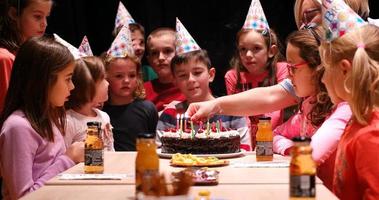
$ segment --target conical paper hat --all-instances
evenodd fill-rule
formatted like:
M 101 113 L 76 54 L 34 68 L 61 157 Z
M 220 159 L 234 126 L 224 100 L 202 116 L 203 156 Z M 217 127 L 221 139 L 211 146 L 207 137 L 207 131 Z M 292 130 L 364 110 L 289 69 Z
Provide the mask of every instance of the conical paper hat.
M 63 45 L 67 47 L 71 53 L 73 55 L 74 59 L 80 59 L 81 57 L 85 57 L 86 55 L 82 53 L 75 47 L 60 37 L 56 34 L 55 33 L 53 34 L 56 41 Z
M 325 30 L 325 38 L 327 41 L 331 41 L 342 36 L 346 33 L 364 25 L 366 22 L 357 14 L 342 0 L 322 0 L 322 20 L 323 26 Z
M 93 55 L 90 45 L 86 36 L 84 36 L 82 41 L 78 49 L 80 53 L 82 53 L 88 56 L 93 56 Z
M 131 40 L 129 27 L 125 26 L 123 26 L 115 39 L 112 44 L 110 48 L 107 53 L 108 55 L 114 58 L 122 58 L 127 56 L 128 55 L 134 55 L 134 51 L 132 47 L 132 43 Z
M 194 51 L 202 49 L 199 46 L 186 29 L 177 17 L 176 19 L 176 52 L 178 55 Z
M 117 13 L 115 21 L 115 29 L 122 26 L 126 26 L 131 23 L 135 23 L 135 21 L 127 10 L 126 8 L 120 0 Z
M 249 9 L 245 22 L 242 28 L 243 29 L 250 29 L 264 31 L 269 31 L 269 25 L 265 16 L 263 9 L 259 0 L 252 0 Z

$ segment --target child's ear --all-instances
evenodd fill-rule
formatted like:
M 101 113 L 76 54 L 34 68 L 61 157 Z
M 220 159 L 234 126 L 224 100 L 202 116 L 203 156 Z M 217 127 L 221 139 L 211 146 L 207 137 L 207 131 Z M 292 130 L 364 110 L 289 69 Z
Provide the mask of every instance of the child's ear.
M 11 19 L 16 21 L 18 16 L 17 17 L 17 12 L 16 8 L 12 7 L 10 7 L 10 9 L 8 11 L 8 15 Z
M 209 82 L 213 82 L 213 79 L 214 81 L 216 71 L 215 68 L 211 67 L 209 70 Z
M 342 59 L 338 64 L 339 69 L 341 70 L 344 75 L 346 75 L 350 70 L 351 72 L 352 65 L 350 61 L 346 59 Z
M 278 48 L 277 45 L 272 45 L 268 52 L 268 57 L 271 58 L 275 56 L 278 52 Z

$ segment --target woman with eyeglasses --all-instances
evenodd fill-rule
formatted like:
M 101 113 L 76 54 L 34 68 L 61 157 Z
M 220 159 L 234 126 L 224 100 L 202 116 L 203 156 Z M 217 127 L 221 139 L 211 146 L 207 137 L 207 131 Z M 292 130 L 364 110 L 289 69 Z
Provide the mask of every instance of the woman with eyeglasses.
M 300 29 L 307 25 L 311 24 L 315 24 L 317 25 L 321 24 L 321 0 L 296 0 L 295 2 L 294 11 L 295 21 L 298 29 Z M 364 19 L 366 20 L 369 15 L 369 5 L 368 0 L 345 0 L 346 3 L 359 15 Z
M 321 34 L 321 27 L 312 29 L 305 29 L 293 32 L 287 39 L 287 46 L 286 53 L 289 76 L 294 88 L 295 94 L 302 99 L 299 105 L 299 111 L 283 124 L 274 130 L 274 140 L 273 149 L 276 154 L 289 155 L 291 149 L 293 145 L 292 138 L 298 136 L 305 136 L 311 138 L 311 145 L 313 149 L 312 156 L 318 165 L 317 174 L 326 186 L 331 189 L 333 180 L 331 175 L 333 173 L 336 149 L 341 136 L 347 123 L 351 117 L 351 111 L 349 105 L 344 101 L 333 96 L 329 97 L 325 86 L 321 81 L 324 71 L 324 67 L 322 66 L 318 49 L 320 42 L 317 36 Z

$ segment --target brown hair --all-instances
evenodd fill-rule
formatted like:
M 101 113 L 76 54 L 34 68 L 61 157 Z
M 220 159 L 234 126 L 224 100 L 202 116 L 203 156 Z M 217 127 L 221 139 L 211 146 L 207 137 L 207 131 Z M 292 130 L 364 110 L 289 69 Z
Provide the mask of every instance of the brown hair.
M 208 70 L 212 67 L 210 59 L 206 50 L 201 50 L 203 49 L 195 51 L 194 51 L 178 55 L 175 55 L 171 61 L 171 70 L 174 75 L 175 75 L 175 70 L 176 66 L 187 63 L 191 60 L 193 60 L 197 62 L 201 62 L 207 66 Z
M 6 48 L 8 50 L 13 53 L 17 51 L 23 40 L 19 29 L 15 21 L 9 15 L 9 10 L 13 7 L 16 11 L 17 16 L 21 16 L 25 8 L 29 6 L 34 0 L 3 0 L 1 1 L 0 2 L 0 15 L 1 13 L 0 22 L 0 47 Z M 48 1 L 52 1 L 50 0 L 45 0 Z
M 283 59 L 283 57 L 279 50 L 281 46 L 276 34 L 273 30 L 269 29 L 271 30 L 266 32 L 258 31 L 256 32 L 261 33 L 264 39 L 266 46 L 269 52 L 269 48 L 273 45 L 275 45 L 278 47 L 278 51 L 272 58 L 268 58 L 268 60 L 266 64 L 266 69 L 269 73 L 267 77 L 263 80 L 263 82 L 262 86 L 266 86 L 275 85 L 277 82 L 276 76 L 276 72 L 277 68 L 276 65 L 279 60 Z M 237 72 L 237 80 L 236 89 L 240 89 L 243 87 L 240 83 L 241 77 L 240 72 L 246 72 L 247 70 L 242 64 L 241 60 L 240 59 L 239 53 L 237 48 L 233 57 L 230 62 L 231 67 L 235 69 Z M 238 47 L 238 43 L 240 39 L 241 36 L 251 31 L 255 31 L 257 30 L 247 29 L 242 29 L 237 33 L 236 40 L 236 46 Z
M 332 68 L 338 64 L 341 60 L 346 59 L 352 63 L 351 73 L 347 77 L 344 83 L 345 89 L 351 96 L 352 104 L 350 105 L 355 120 L 362 125 L 366 125 L 371 115 L 373 109 L 379 107 L 379 28 L 373 25 L 366 25 L 358 29 L 347 33 L 341 37 L 334 40 L 331 43 L 323 42 L 320 48 L 321 57 L 326 66 Z
M 145 99 L 146 95 L 144 86 L 143 85 L 144 81 L 143 83 L 142 75 L 141 64 L 137 57 L 133 55 L 126 55 L 125 57 L 119 58 L 113 58 L 109 56 L 106 56 L 105 60 L 104 60 L 106 72 L 107 71 L 109 70 L 112 63 L 114 61 L 117 59 L 129 59 L 134 63 L 137 65 L 137 78 L 138 76 L 137 83 L 137 87 L 135 91 L 133 93 L 133 97 L 136 99 Z
M 290 34 L 287 39 L 287 44 L 289 43 L 295 47 L 299 48 L 300 57 L 309 64 L 308 65 L 314 72 L 312 79 L 316 89 L 316 95 L 315 93 L 316 100 L 309 103 L 313 104 L 310 112 L 306 116 L 313 126 L 317 127 L 322 124 L 325 120 L 328 115 L 332 112 L 333 104 L 328 94 L 325 86 L 321 80 L 324 72 L 324 68 L 321 64 L 320 54 L 318 50 L 319 46 L 319 37 L 323 32 L 322 26 L 318 26 L 318 27 L 296 31 Z
M 79 59 L 75 61 L 75 69 L 72 78 L 73 83 L 76 87 L 72 90 L 68 101 L 66 102 L 65 107 L 68 109 L 78 109 L 85 104 L 93 100 L 96 94 L 96 84 L 105 79 L 105 68 L 103 63 L 101 59 L 94 56 L 89 56 L 91 57 L 86 57 Z
M 51 38 L 41 37 L 38 38 L 34 37 L 25 42 L 20 48 L 14 62 L 8 92 L 6 96 L 3 112 L 0 117 L 0 126 L 2 126 L 5 120 L 16 110 L 22 110 L 33 128 L 41 137 L 54 142 L 53 123 L 57 126 L 60 131 L 64 134 L 65 120 L 65 112 L 64 107 L 53 107 L 49 102 L 49 90 L 53 87 L 57 80 L 57 74 L 63 70 L 75 60 L 68 49 Z
M 155 38 L 160 37 L 164 35 L 170 35 L 174 38 L 173 43 L 174 47 L 175 45 L 176 31 L 174 29 L 166 27 L 160 27 L 151 32 L 147 38 L 146 44 L 146 48 L 148 55 L 149 53 L 151 48 L 150 43 L 152 38 Z
M 368 18 L 369 14 L 369 5 L 368 0 L 344 0 L 349 7 L 353 10 L 360 16 L 365 20 Z M 308 0 L 297 0 L 295 1 L 294 10 L 294 15 L 297 28 L 300 28 L 302 19 L 301 11 L 303 2 Z M 314 3 L 317 5 L 319 4 L 315 1 L 317 0 L 312 0 L 316 2 Z M 320 4 L 320 8 L 321 10 L 321 6 Z

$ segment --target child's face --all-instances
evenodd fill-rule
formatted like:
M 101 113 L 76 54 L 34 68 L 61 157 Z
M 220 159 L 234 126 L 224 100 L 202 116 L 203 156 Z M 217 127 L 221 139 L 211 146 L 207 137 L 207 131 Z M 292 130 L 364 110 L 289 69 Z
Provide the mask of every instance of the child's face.
M 314 86 L 313 78 L 314 70 L 310 68 L 306 62 L 300 57 L 300 50 L 298 47 L 294 46 L 290 43 L 288 43 L 286 51 L 287 60 L 289 69 L 289 78 L 291 79 L 296 95 L 300 97 L 307 97 L 312 95 L 316 92 L 315 89 L 315 84 Z
M 145 42 L 144 35 L 139 30 L 135 30 L 135 31 L 131 33 L 132 45 L 135 55 L 137 56 L 140 61 L 141 61 L 145 51 Z
M 60 107 L 64 105 L 65 101 L 67 101 L 69 96 L 70 96 L 70 91 L 74 89 L 74 86 L 72 82 L 72 75 L 74 70 L 75 64 L 73 63 L 69 63 L 66 68 L 58 73 L 56 82 L 51 86 L 49 93 L 49 101 L 52 106 L 56 107 Z
M 238 50 L 241 62 L 248 72 L 252 74 L 259 74 L 265 71 L 266 64 L 270 55 L 271 58 L 272 56 L 268 49 L 263 36 L 257 32 L 252 30 L 248 32 L 241 35 L 238 42 Z
M 24 40 L 26 40 L 32 37 L 36 36 L 40 36 L 44 35 L 47 25 L 47 18 L 50 14 L 50 12 L 52 5 L 52 1 L 40 0 L 33 0 L 30 5 L 29 5 L 25 8 L 24 9 L 21 15 L 16 20 Z
M 137 69 L 137 64 L 132 61 L 129 59 L 123 59 L 119 58 L 111 62 L 107 72 L 107 77 L 109 84 L 110 88 L 109 86 L 111 96 L 120 97 L 133 97 L 133 94 L 137 87 L 138 74 Z
M 107 101 L 108 99 L 108 88 L 109 84 L 107 80 L 106 79 L 102 79 L 102 80 L 96 83 L 96 93 L 94 98 L 92 102 L 93 103 L 93 107 L 98 107 L 96 108 L 102 107 L 103 103 Z
M 205 64 L 201 62 L 197 62 L 192 58 L 188 63 L 184 63 L 176 66 L 175 68 L 174 75 L 175 81 L 177 86 L 185 96 L 189 102 L 196 102 L 208 100 L 207 97 L 211 95 L 210 92 L 209 83 L 213 81 L 215 73 L 214 67 L 209 70 Z
M 325 71 L 322 78 L 322 81 L 326 87 L 329 97 L 330 95 L 331 101 L 335 104 L 337 104 L 346 99 L 346 92 L 344 86 L 344 81 L 345 83 L 343 72 L 335 67 L 328 66 L 326 63 L 323 63 L 325 68 Z
M 172 59 L 175 55 L 175 37 L 172 35 L 166 34 L 158 37 L 152 37 L 149 42 L 149 53 L 147 58 L 148 58 L 149 63 L 160 78 L 163 77 L 169 77 L 173 74 L 171 74 L 170 64 Z

